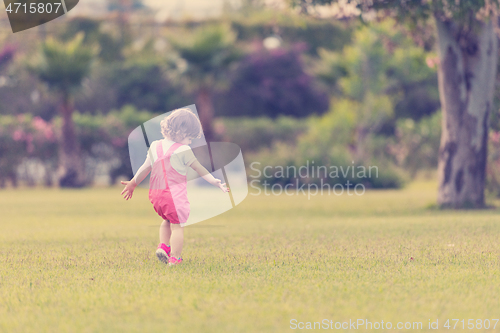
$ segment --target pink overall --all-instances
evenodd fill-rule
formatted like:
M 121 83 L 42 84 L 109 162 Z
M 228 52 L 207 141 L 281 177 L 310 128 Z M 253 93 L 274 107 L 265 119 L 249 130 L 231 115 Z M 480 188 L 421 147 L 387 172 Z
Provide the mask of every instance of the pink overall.
M 163 152 L 162 141 L 157 143 L 157 159 L 153 164 L 150 179 L 150 183 L 149 198 L 155 210 L 163 219 L 175 224 L 182 224 L 186 222 L 189 216 L 190 210 L 190 206 L 187 195 L 187 181 L 186 176 L 179 173 L 171 166 L 170 159 L 174 151 L 183 144 L 175 143 L 169 148 L 165 154 Z

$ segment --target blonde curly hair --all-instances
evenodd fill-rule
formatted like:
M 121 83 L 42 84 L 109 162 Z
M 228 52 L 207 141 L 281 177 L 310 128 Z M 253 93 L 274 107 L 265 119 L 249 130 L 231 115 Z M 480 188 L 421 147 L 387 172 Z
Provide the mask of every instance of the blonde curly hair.
M 182 108 L 174 111 L 169 115 L 162 120 L 160 124 L 163 137 L 171 140 L 175 142 L 179 142 L 186 138 L 197 138 L 201 137 L 202 131 L 201 123 L 196 115 L 192 111 L 187 108 Z

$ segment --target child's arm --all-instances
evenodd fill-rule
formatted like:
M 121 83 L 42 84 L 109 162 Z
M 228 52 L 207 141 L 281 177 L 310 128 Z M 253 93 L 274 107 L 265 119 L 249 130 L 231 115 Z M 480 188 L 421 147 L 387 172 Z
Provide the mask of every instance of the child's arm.
M 126 185 L 121 194 L 125 194 L 124 197 L 127 200 L 132 197 L 134 191 L 137 185 L 143 181 L 141 180 L 144 180 L 151 170 L 151 163 L 148 155 L 143 165 L 139 168 L 134 178 L 129 181 L 121 181 L 122 184 Z
M 221 183 L 221 180 L 214 178 L 208 171 L 208 170 L 201 165 L 198 160 L 196 160 L 189 166 L 194 170 L 204 179 L 209 183 L 215 186 L 220 188 L 223 192 L 229 192 L 229 188 L 226 188 L 226 183 Z

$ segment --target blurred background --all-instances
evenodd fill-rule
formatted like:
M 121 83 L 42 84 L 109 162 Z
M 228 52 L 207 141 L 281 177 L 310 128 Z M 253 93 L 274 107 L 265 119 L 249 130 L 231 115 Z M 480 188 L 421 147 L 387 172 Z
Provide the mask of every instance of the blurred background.
M 363 25 L 357 17 L 356 8 L 336 4 L 307 13 L 285 1 L 238 0 L 214 1 L 188 0 L 167 2 L 156 0 L 83 0 L 67 15 L 42 26 L 13 34 L 6 15 L 0 15 L 0 187 L 33 186 L 63 187 L 108 186 L 133 176 L 128 154 L 127 137 L 134 128 L 157 115 L 191 104 L 196 104 L 208 140 L 234 142 L 242 148 L 247 166 L 255 161 L 272 166 L 301 166 L 313 160 L 316 166 L 378 166 L 378 177 L 324 179 L 329 183 L 361 183 L 370 188 L 399 188 L 416 177 L 435 178 L 441 129 L 440 103 L 437 82 L 436 30 L 431 20 L 412 29 L 376 15 L 362 14 L 371 25 Z M 500 126 L 498 115 L 500 93 L 496 90 L 491 122 L 487 183 L 490 194 L 500 195 Z M 293 180 L 278 177 L 267 181 L 284 184 Z M 303 178 L 300 182 L 319 183 L 319 178 Z

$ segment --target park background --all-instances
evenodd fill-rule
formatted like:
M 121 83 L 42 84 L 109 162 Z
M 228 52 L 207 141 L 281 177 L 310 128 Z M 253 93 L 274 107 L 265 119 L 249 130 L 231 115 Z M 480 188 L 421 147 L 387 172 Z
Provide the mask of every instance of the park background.
M 290 2 L 249 0 L 221 2 L 189 1 L 162 6 L 160 2 L 110 0 L 82 2 L 66 16 L 36 28 L 12 34 L 6 15 L 0 16 L 0 135 L 1 279 L 0 328 L 7 332 L 50 331 L 100 331 L 266 332 L 290 331 L 290 319 L 314 322 L 325 318 L 341 322 L 365 317 L 373 321 L 422 322 L 425 332 L 429 320 L 452 318 L 490 320 L 498 316 L 499 277 L 498 212 L 500 189 L 500 93 L 496 87 L 489 122 L 486 199 L 489 210 L 440 210 L 436 202 L 438 187 L 437 172 L 442 120 L 438 88 L 436 27 L 431 17 L 413 27 L 375 11 L 363 13 L 363 25 L 355 8 L 319 5 L 307 10 Z M 324 166 L 378 166 L 378 177 L 300 178 L 300 183 L 363 184 L 369 191 L 357 197 L 327 195 L 314 197 L 249 195 L 244 202 L 229 212 L 186 230 L 185 264 L 171 271 L 154 260 L 157 220 L 150 206 L 145 189 L 137 189 L 133 200 L 125 203 L 119 195 L 118 181 L 133 177 L 126 140 L 131 130 L 157 115 L 195 103 L 208 141 L 236 142 L 242 149 L 246 164 L 300 167 L 311 161 Z M 279 177 L 264 180 L 285 186 L 294 179 Z
M 206 136 L 209 140 L 235 142 L 241 147 L 248 165 L 257 160 L 263 165 L 302 166 L 308 160 L 325 166 L 376 165 L 380 172 L 378 178 L 351 180 L 375 188 L 400 188 L 416 176 L 435 177 L 441 126 L 435 37 L 431 19 L 423 31 L 412 30 L 389 19 L 371 18 L 373 24 L 364 27 L 356 16 L 338 18 L 301 15 L 294 8 L 250 2 L 232 6 L 227 2 L 216 17 L 189 18 L 189 11 L 177 19 L 166 17 L 139 2 L 110 2 L 107 6 L 94 8 L 98 14 L 77 15 L 16 34 L 10 33 L 6 15 L 2 20 L 0 99 L 1 118 L 0 125 L 0 186 L 35 185 L 58 186 L 65 173 L 60 167 L 63 151 L 61 143 L 64 109 L 71 113 L 77 144 L 62 140 L 72 152 L 68 158 L 78 165 L 78 178 L 61 184 L 69 187 L 116 184 L 119 177 L 130 179 L 132 175 L 128 154 L 127 138 L 132 129 L 155 116 L 186 105 L 196 104 L 201 115 Z M 488 182 L 492 193 L 498 193 L 498 112 L 492 112 Z M 341 176 L 328 182 L 346 183 Z

